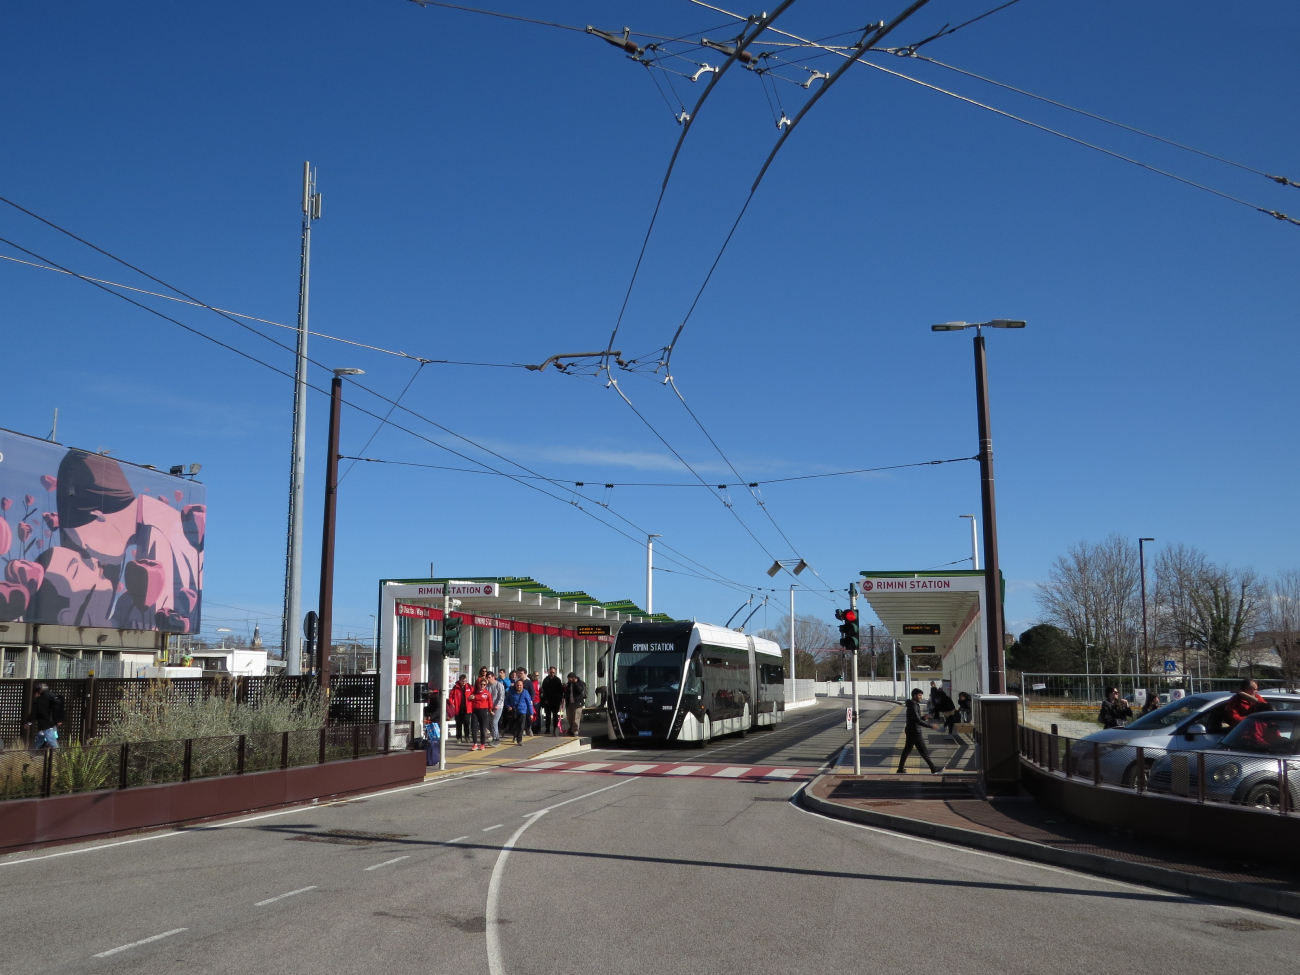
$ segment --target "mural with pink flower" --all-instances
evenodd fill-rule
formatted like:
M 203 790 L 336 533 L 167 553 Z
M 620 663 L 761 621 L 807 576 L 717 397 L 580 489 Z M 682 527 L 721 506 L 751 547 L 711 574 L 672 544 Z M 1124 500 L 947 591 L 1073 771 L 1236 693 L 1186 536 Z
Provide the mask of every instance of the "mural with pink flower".
M 206 501 L 202 483 L 0 429 L 0 620 L 194 633 L 200 629 Z

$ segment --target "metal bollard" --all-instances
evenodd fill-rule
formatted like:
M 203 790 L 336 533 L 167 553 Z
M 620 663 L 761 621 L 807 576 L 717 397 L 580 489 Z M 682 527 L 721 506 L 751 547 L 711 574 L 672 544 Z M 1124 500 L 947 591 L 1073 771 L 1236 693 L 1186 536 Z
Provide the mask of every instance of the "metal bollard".
M 289 766 L 289 731 L 283 732 L 281 747 L 281 769 L 287 769 Z
M 240 734 L 238 741 L 237 764 L 236 774 L 240 775 L 244 774 L 246 761 L 246 735 Z
M 360 747 L 361 729 L 360 725 L 353 725 L 352 757 L 354 760 L 360 758 Z
M 319 753 L 318 760 L 319 764 L 324 764 L 326 760 L 326 744 L 327 728 L 321 727 L 319 735 Z
M 1092 741 L 1092 748 L 1093 776 L 1094 785 L 1101 786 L 1102 776 L 1100 762 L 1100 749 L 1098 741 Z
M 1204 752 L 1197 751 L 1196 755 L 1197 763 L 1197 801 L 1203 804 L 1206 800 L 1205 769 L 1205 756 Z
M 182 773 L 182 781 L 187 782 L 191 780 L 192 776 L 192 763 L 193 739 L 186 739 L 184 743 L 183 768 Z

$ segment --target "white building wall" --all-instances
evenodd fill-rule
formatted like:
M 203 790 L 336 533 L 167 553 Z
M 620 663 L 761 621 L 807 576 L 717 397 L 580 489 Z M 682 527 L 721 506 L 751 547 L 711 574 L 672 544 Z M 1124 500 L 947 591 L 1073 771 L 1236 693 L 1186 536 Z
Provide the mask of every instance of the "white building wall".
M 962 690 L 972 695 L 984 692 L 984 677 L 985 671 L 979 636 L 982 624 L 982 614 L 978 614 L 967 627 L 943 659 L 943 676 L 945 681 L 949 682 L 950 692 L 954 700 Z

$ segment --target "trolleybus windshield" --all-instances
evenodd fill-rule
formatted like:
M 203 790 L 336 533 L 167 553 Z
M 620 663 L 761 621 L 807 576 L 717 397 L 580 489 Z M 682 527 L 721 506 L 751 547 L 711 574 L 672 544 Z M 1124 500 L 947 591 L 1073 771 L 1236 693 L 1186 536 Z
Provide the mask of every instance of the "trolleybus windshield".
M 614 664 L 614 693 L 619 694 L 640 694 L 671 693 L 675 697 L 680 687 L 684 658 L 684 654 L 672 652 L 616 652 Z

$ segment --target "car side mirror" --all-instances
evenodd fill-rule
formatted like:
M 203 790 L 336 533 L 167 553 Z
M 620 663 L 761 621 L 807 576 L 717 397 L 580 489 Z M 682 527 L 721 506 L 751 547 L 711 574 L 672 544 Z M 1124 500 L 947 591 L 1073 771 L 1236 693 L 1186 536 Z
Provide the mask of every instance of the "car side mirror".
M 1207 728 L 1201 724 L 1192 724 L 1185 731 L 1185 740 L 1192 741 L 1199 735 L 1207 735 Z

